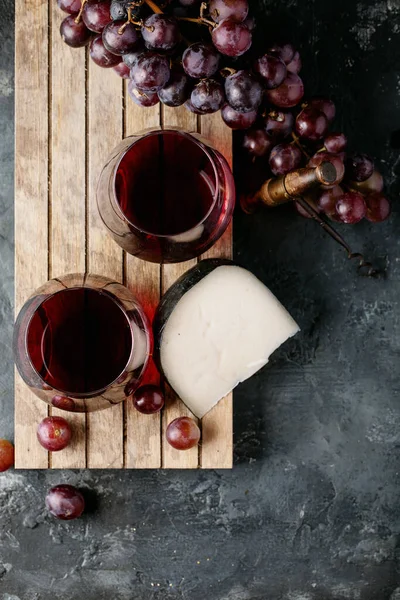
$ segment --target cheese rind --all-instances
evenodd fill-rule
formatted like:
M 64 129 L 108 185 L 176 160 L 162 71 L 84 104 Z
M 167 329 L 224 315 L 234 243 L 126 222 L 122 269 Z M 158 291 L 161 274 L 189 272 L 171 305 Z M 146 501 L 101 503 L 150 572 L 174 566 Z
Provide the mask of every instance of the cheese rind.
M 194 414 L 201 418 L 222 398 L 241 382 L 250 377 L 268 362 L 270 355 L 285 341 L 299 330 L 298 325 L 268 288 L 250 272 L 236 265 L 223 265 L 217 267 L 182 296 L 173 309 L 162 330 L 160 344 L 160 361 L 162 369 L 170 385 Z

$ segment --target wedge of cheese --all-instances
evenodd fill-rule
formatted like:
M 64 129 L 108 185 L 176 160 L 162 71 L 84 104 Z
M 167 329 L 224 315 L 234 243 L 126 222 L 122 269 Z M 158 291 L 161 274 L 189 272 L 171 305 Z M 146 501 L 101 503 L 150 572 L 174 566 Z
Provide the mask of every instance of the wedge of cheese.
M 285 341 L 299 331 L 299 327 L 283 306 L 266 286 L 250 272 L 228 261 L 206 260 L 199 263 L 172 286 L 161 301 L 155 321 L 155 334 L 159 365 L 170 385 L 191 411 L 199 418 L 203 417 L 214 405 L 237 385 L 251 376 L 266 364 L 271 354 Z

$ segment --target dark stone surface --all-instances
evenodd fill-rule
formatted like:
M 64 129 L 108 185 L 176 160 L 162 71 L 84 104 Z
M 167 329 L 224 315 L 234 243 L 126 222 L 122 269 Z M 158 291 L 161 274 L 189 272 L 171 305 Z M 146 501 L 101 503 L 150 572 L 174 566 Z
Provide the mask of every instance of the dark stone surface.
M 378 281 L 359 278 L 341 250 L 311 222 L 299 218 L 289 207 L 249 217 L 237 214 L 235 229 L 236 258 L 268 284 L 300 323 L 303 332 L 274 355 L 270 365 L 235 391 L 235 467 L 232 472 L 10 472 L 0 476 L 0 600 L 178 600 L 400 600 L 399 574 L 400 318 L 399 306 L 400 251 L 398 202 L 400 163 L 400 0 L 278 0 L 255 4 L 260 20 L 259 36 L 279 31 L 295 40 L 302 52 L 307 91 L 332 94 L 338 105 L 337 125 L 347 133 L 352 147 L 373 154 L 384 172 L 394 207 L 393 217 L 384 225 L 363 224 L 342 228 L 351 243 L 384 265 L 387 277 Z M 12 437 L 13 371 L 10 344 L 12 315 L 13 91 L 13 2 L 2 0 L 0 27 L 0 262 L 0 357 L 0 436 Z M 77 522 L 59 524 L 45 514 L 43 500 L 47 487 L 64 480 L 92 491 L 92 510 Z

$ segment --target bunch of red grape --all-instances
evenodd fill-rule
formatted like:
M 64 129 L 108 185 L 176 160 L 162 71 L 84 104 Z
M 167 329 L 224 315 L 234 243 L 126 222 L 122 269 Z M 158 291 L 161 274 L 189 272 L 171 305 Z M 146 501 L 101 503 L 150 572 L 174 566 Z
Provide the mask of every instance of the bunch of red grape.
M 273 175 L 285 174 L 300 166 L 315 167 L 325 159 L 334 161 L 342 185 L 323 189 L 315 196 L 306 198 L 317 211 L 336 221 L 355 223 L 365 218 L 373 222 L 384 221 L 390 215 L 390 205 L 383 193 L 383 177 L 374 168 L 373 160 L 365 154 L 346 155 L 346 136 L 342 133 L 327 133 L 336 113 L 334 103 L 327 98 L 315 97 L 300 105 L 304 95 L 304 86 L 299 74 L 302 64 L 300 54 L 290 43 L 270 45 L 262 56 L 254 59 L 248 51 L 251 47 L 254 21 L 249 15 L 248 0 L 164 0 L 163 10 L 152 0 L 57 0 L 60 8 L 70 15 L 61 23 L 61 35 L 68 46 L 79 47 L 90 43 L 90 56 L 97 65 L 115 70 L 121 77 L 129 79 L 128 92 L 133 101 L 140 106 L 149 107 L 160 102 L 171 107 L 185 106 L 189 111 L 202 115 L 221 111 L 224 122 L 233 130 L 244 130 L 243 146 L 254 159 L 267 159 Z M 192 43 L 182 36 L 183 27 L 189 27 L 189 37 L 196 25 L 203 25 L 208 37 Z M 243 55 L 243 68 L 237 66 L 237 58 Z M 309 216 L 300 205 L 296 206 L 301 215 Z M 199 27 L 193 31 L 199 36 Z

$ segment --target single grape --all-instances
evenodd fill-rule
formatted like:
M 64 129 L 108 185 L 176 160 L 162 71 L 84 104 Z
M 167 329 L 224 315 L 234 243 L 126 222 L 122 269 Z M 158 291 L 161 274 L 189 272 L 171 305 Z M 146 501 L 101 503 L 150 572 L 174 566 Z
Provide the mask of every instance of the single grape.
M 267 53 L 278 57 L 287 65 L 291 63 L 295 56 L 295 49 L 292 44 L 288 43 L 282 45 L 274 44 L 267 49 Z
M 237 57 L 242 55 L 251 47 L 252 41 L 252 35 L 246 25 L 229 20 L 223 20 L 214 28 L 211 35 L 213 44 L 222 54 L 232 57 Z
M 363 196 L 358 192 L 346 192 L 343 196 L 338 199 L 336 203 L 336 212 L 340 221 L 347 224 L 354 224 L 358 222 L 366 216 L 366 204 Z
M 300 166 L 302 159 L 302 154 L 299 148 L 292 144 L 283 143 L 276 146 L 271 151 L 269 159 L 269 163 L 271 170 L 274 175 L 283 175 Z
M 65 484 L 61 484 L 51 488 L 46 497 L 46 506 L 50 513 L 55 517 L 62 520 L 71 520 L 80 517 L 84 510 L 85 506 L 84 498 L 80 491 L 72 485 Z
M 37 437 L 40 444 L 46 449 L 50 451 L 59 451 L 68 446 L 71 440 L 72 433 L 68 421 L 61 417 L 47 417 L 40 422 L 37 429 Z
M 390 203 L 384 195 L 380 193 L 374 193 L 366 196 L 365 200 L 367 208 L 366 215 L 365 215 L 368 220 L 372 222 L 381 222 L 385 220 L 389 217 L 391 210 Z
M 374 171 L 374 163 L 373 159 L 366 154 L 360 153 L 351 156 L 347 158 L 345 162 L 346 172 L 346 178 L 358 182 L 362 182 L 370 178 Z
M 264 123 L 264 128 L 267 133 L 274 139 L 283 139 L 289 136 L 293 132 L 294 126 L 295 121 L 294 116 L 291 112 L 281 111 L 275 111 L 270 112 L 266 117 Z
M 211 79 L 203 79 L 194 87 L 190 98 L 192 106 L 199 110 L 204 114 L 210 114 L 218 111 L 223 105 L 225 101 L 225 97 L 223 88 L 221 84 L 215 80 Z
M 163 408 L 165 400 L 164 399 L 164 394 L 159 386 L 147 384 L 137 389 L 134 393 L 132 398 L 134 407 L 140 412 L 144 414 L 153 414 L 159 412 Z
M 212 19 L 217 23 L 219 23 L 225 19 L 229 19 L 239 23 L 244 21 L 248 15 L 249 7 L 247 0 L 210 0 L 209 5 L 209 12 Z
M 265 91 L 269 101 L 276 106 L 282 108 L 290 108 L 296 106 L 302 98 L 304 94 L 304 86 L 300 77 L 294 73 L 288 72 L 286 78 L 280 86 L 274 89 Z
M 263 93 L 263 88 L 257 79 L 248 71 L 240 70 L 233 74 L 228 76 L 225 81 L 225 93 L 229 104 L 238 112 L 251 112 L 258 109 L 262 99 Z
M 326 116 L 330 124 L 334 120 L 336 112 L 336 108 L 334 103 L 330 99 L 322 97 L 313 97 L 305 104 L 308 106 L 314 108 L 323 112 Z
M 297 74 L 301 71 L 302 65 L 302 63 L 300 55 L 298 51 L 296 51 L 291 61 L 286 65 L 288 73 L 289 72 L 291 72 Z
M 166 56 L 150 52 L 141 56 L 131 70 L 131 78 L 135 87 L 143 91 L 157 92 L 163 88 L 169 79 L 170 73 L 169 61 Z
M 170 50 L 176 46 L 180 40 L 180 35 L 178 23 L 174 18 L 163 14 L 152 14 L 144 20 L 141 30 L 142 36 L 148 48 L 166 51 Z
M 60 26 L 60 34 L 64 42 L 69 46 L 74 48 L 81 47 L 87 45 L 91 37 L 91 32 L 87 28 L 85 24 L 81 21 L 77 23 L 75 21 L 75 17 L 71 15 L 65 18 L 62 22 Z
M 142 107 L 150 107 L 155 105 L 159 102 L 159 98 L 157 92 L 144 92 L 137 89 L 134 85 L 132 81 L 129 81 L 128 86 L 128 92 L 132 100 L 138 105 Z
M 321 186 L 326 189 L 333 187 L 341 182 L 344 176 L 345 170 L 343 162 L 340 156 L 326 152 L 318 152 L 312 156 L 307 165 L 309 167 L 315 167 L 319 166 L 323 162 L 331 162 L 334 166 L 336 170 L 337 176 L 334 185 L 328 186 Z
M 246 19 L 243 22 L 243 23 L 249 30 L 251 32 L 255 29 L 256 25 L 256 21 L 254 16 L 248 15 Z
M 58 395 L 56 395 L 52 397 L 51 404 L 56 408 L 67 411 L 71 411 L 74 412 L 75 410 L 75 401 L 71 398 L 67 398 L 69 397 Z
M 63 11 L 72 15 L 77 15 L 79 12 L 81 8 L 81 0 L 57 0 L 58 7 Z
M 120 63 L 113 67 L 113 69 L 121 78 L 126 79 L 130 79 L 130 69 L 122 60 Z
M 324 213 L 333 220 L 338 221 L 338 218 L 336 210 L 336 204 L 338 200 L 342 197 L 344 193 L 342 188 L 338 184 L 332 188 L 323 190 L 319 196 L 317 200 L 317 206 L 320 212 Z
M 342 133 L 332 133 L 325 137 L 324 142 L 324 147 L 328 152 L 336 154 L 344 151 L 347 144 L 347 140 L 346 136 Z
M 326 133 L 328 129 L 328 119 L 324 113 L 316 109 L 309 107 L 305 107 L 298 115 L 296 119 L 296 131 L 300 138 L 311 141 L 316 141 L 322 138 Z
M 200 115 L 205 114 L 193 106 L 190 99 L 188 99 L 185 103 L 184 105 L 187 110 L 195 114 Z
M 83 11 L 82 18 L 87 28 L 92 31 L 97 33 L 101 33 L 105 27 L 111 20 L 110 13 L 110 1 L 101 1 L 103 2 L 89 3 L 85 3 Z
M 104 46 L 112 53 L 120 56 L 133 51 L 136 47 L 140 38 L 135 26 L 131 23 L 127 23 L 123 21 L 111 21 L 104 29 L 102 35 Z
M 182 58 L 182 64 L 185 71 L 190 77 L 197 78 L 205 78 L 213 76 L 218 70 L 220 59 L 220 55 L 212 45 L 199 42 L 191 45 L 184 51 Z
M 191 88 L 191 84 L 189 79 L 185 73 L 180 69 L 174 67 L 171 71 L 170 78 L 162 89 L 158 91 L 158 96 L 161 102 L 166 105 L 172 107 L 178 107 L 185 103 L 190 94 Z
M 110 10 L 110 16 L 112 20 L 117 21 L 126 21 L 128 16 L 128 12 L 127 12 L 129 4 L 130 4 L 131 0 L 112 0 Z
M 282 84 L 287 75 L 287 71 L 285 63 L 279 58 L 272 55 L 265 54 L 255 61 L 254 68 L 255 72 L 259 74 L 263 78 L 263 82 L 267 89 L 273 89 Z
M 10 468 L 14 465 L 14 447 L 12 443 L 4 439 L 0 439 L 0 472 L 4 472 Z
M 250 155 L 258 157 L 264 156 L 270 151 L 273 146 L 273 142 L 269 135 L 266 133 L 264 129 L 255 129 L 255 128 L 247 131 L 244 136 L 243 141 L 243 146 L 247 151 Z
M 227 103 L 223 107 L 221 111 L 221 116 L 226 125 L 232 129 L 236 130 L 247 129 L 252 126 L 255 122 L 257 118 L 257 112 L 256 110 L 245 113 L 238 112 L 234 109 Z
M 131 69 L 140 57 L 147 52 L 147 51 L 144 46 L 140 41 L 134 51 L 131 52 L 123 55 L 122 58 L 123 62 Z
M 91 42 L 89 51 L 91 59 L 99 66 L 105 68 L 109 68 L 114 67 L 119 64 L 121 58 L 110 52 L 104 46 L 101 34 L 98 34 Z
M 178 450 L 187 450 L 197 445 L 200 439 L 200 430 L 195 421 L 189 417 L 180 417 L 170 422 L 166 431 L 166 438 L 169 444 L 174 448 Z
M 375 170 L 371 176 L 363 182 L 359 182 L 351 181 L 349 182 L 349 186 L 353 189 L 362 193 L 367 194 L 371 193 L 380 192 L 383 190 L 384 184 L 383 178 L 381 174 L 376 170 Z

